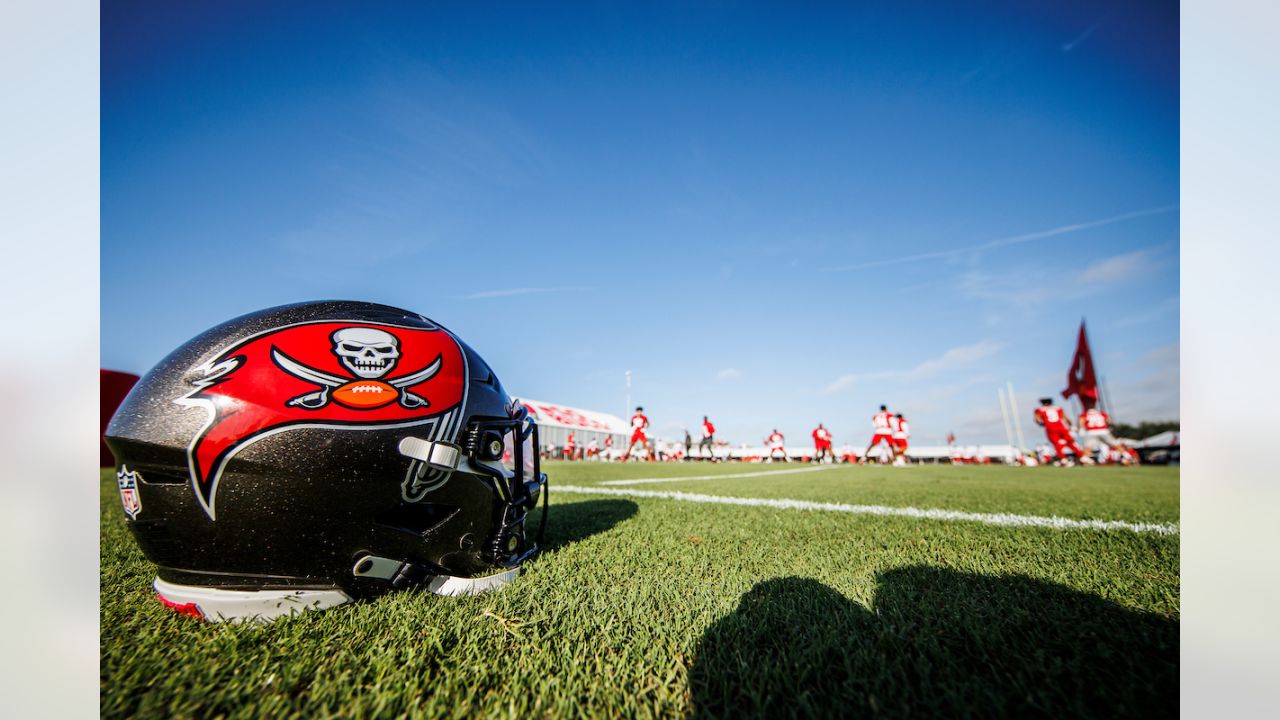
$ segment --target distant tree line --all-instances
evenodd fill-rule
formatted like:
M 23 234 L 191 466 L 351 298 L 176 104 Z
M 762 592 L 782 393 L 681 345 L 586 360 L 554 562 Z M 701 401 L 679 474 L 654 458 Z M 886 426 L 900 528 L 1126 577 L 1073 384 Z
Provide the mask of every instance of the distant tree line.
M 1136 424 L 1118 423 L 1113 423 L 1111 429 L 1114 435 L 1118 437 L 1140 440 L 1167 431 L 1180 431 L 1180 424 L 1178 420 L 1166 420 L 1164 421 L 1143 421 Z

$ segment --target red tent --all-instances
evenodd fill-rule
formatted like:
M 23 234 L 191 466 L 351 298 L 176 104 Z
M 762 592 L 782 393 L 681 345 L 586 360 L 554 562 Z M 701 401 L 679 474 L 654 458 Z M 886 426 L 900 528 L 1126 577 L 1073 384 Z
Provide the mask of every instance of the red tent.
M 125 397 L 139 379 L 139 375 L 111 370 L 100 369 L 100 467 L 110 467 L 115 465 L 114 458 L 101 436 L 105 432 L 107 425 Z

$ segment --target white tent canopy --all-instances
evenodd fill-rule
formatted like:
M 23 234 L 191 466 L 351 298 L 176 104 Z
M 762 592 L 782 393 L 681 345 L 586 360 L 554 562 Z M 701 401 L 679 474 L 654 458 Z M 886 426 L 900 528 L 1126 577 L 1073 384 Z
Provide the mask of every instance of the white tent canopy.
M 1180 443 L 1179 431 L 1166 431 L 1150 437 L 1134 444 L 1135 448 L 1165 448 L 1178 447 Z
M 621 418 L 610 414 L 524 398 L 519 398 L 519 402 L 525 406 L 538 423 L 541 445 L 563 447 L 570 433 L 574 434 L 576 444 L 581 448 L 594 439 L 603 447 L 605 436 L 614 435 L 614 447 L 620 447 L 629 438 L 630 424 Z

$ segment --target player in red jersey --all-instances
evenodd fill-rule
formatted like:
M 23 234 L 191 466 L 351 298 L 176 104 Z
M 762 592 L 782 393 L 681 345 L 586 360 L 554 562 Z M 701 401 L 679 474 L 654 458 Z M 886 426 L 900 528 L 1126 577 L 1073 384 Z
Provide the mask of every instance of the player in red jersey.
M 1127 464 L 1128 455 L 1120 451 L 1122 446 L 1109 429 L 1109 414 L 1097 408 L 1090 408 L 1079 416 L 1079 424 L 1083 432 L 1085 448 L 1092 453 L 1098 453 L 1100 460 L 1114 458 L 1118 462 Z
M 576 448 L 575 433 L 570 432 L 567 437 L 563 452 L 563 458 L 566 460 L 575 460 Z
M 714 453 L 714 436 L 716 431 L 715 427 L 708 417 L 704 416 L 701 429 L 701 438 L 699 444 L 699 456 L 704 457 L 708 457 L 714 462 L 718 461 Z
M 900 412 L 893 417 L 893 433 L 892 444 L 895 454 L 895 464 L 906 464 L 905 454 L 908 448 L 910 433 L 908 423 Z
M 786 452 L 784 444 L 784 436 L 775 428 L 765 441 L 768 448 L 768 461 L 772 463 L 774 455 L 780 453 L 784 462 L 789 462 L 789 458 Z
M 1092 458 L 1088 457 L 1077 443 L 1071 431 L 1071 422 L 1064 410 L 1055 406 L 1050 398 L 1040 398 L 1041 406 L 1034 411 L 1034 421 L 1045 429 L 1047 438 L 1054 447 L 1060 462 L 1067 464 L 1071 462 L 1064 453 L 1064 449 L 1070 449 L 1084 464 L 1093 464 Z
M 892 414 L 888 412 L 886 405 L 880 405 L 880 411 L 872 417 L 874 433 L 872 438 L 863 455 L 863 463 L 870 462 L 872 449 L 882 442 L 888 449 L 892 455 L 894 451 L 892 423 Z
M 832 449 L 832 445 L 833 439 L 829 431 L 825 428 L 823 424 L 819 423 L 818 427 L 812 431 L 815 449 L 815 457 L 814 462 L 821 464 L 825 458 L 829 458 L 833 464 L 837 461 Z
M 629 458 L 632 451 L 637 443 L 647 450 L 648 458 L 651 462 L 655 460 L 654 450 L 648 442 L 647 433 L 650 424 L 648 419 L 643 412 L 643 407 L 637 406 L 635 413 L 631 419 L 632 434 L 627 448 L 622 457 L 622 462 L 626 462 Z

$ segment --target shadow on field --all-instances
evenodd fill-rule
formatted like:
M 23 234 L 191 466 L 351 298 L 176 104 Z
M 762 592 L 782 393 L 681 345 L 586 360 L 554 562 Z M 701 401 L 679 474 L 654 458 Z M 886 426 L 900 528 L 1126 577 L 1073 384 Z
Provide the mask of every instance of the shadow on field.
M 635 515 L 639 507 L 631 500 L 613 499 L 603 499 L 565 504 L 553 504 L 548 508 L 547 527 L 543 547 L 544 551 L 551 552 L 562 547 L 582 540 L 595 534 L 607 531 L 619 523 Z M 554 485 L 551 489 L 554 494 Z
M 881 574 L 872 611 L 814 580 L 794 577 L 761 582 L 742 597 L 736 610 L 710 627 L 700 642 L 690 674 L 694 718 L 745 717 L 838 717 L 872 715 L 895 717 L 977 716 L 982 717 L 1176 717 L 1178 713 L 1178 623 L 1160 617 L 1131 611 L 1096 596 L 1025 577 L 995 577 L 913 565 Z

